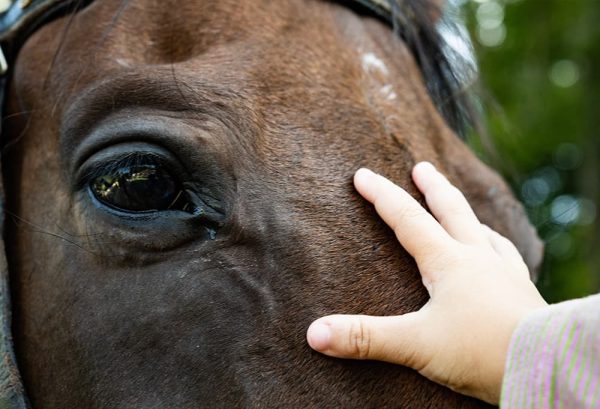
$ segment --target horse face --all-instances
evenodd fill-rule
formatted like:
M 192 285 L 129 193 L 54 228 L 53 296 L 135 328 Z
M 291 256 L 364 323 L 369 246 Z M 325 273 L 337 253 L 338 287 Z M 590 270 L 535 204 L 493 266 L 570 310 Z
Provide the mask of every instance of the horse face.
M 410 53 L 385 25 L 331 3 L 312 1 L 185 2 L 158 0 L 98 0 L 82 12 L 44 26 L 28 41 L 19 58 L 9 99 L 11 145 L 4 159 L 9 209 L 15 216 L 7 234 L 15 313 L 14 335 L 19 363 L 32 404 L 41 407 L 406 407 L 479 407 L 479 403 L 436 386 L 407 369 L 380 363 L 336 361 L 313 353 L 303 339 L 310 320 L 327 313 L 399 314 L 419 308 L 427 299 L 414 264 L 370 208 L 352 189 L 351 176 L 358 167 L 367 166 L 388 176 L 415 194 L 408 172 L 417 159 L 434 162 L 469 195 L 483 220 L 530 247 L 520 246 L 534 264 L 537 241 L 520 208 L 498 177 L 477 161 L 447 127 L 433 108 Z

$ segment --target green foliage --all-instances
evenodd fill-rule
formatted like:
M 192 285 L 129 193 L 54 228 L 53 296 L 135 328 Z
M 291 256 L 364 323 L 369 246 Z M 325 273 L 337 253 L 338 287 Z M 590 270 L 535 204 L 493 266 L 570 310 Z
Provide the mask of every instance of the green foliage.
M 470 0 L 462 4 L 474 39 L 485 91 L 484 104 L 488 106 L 486 117 L 495 152 L 487 157 L 512 184 L 516 193 L 525 204 L 531 219 L 546 242 L 546 258 L 538 287 L 549 301 L 557 301 L 586 295 L 600 291 L 600 224 L 598 214 L 600 199 L 599 169 L 600 145 L 600 12 L 600 0 Z M 492 156 L 502 159 L 493 162 Z M 482 143 L 474 141 L 476 148 Z

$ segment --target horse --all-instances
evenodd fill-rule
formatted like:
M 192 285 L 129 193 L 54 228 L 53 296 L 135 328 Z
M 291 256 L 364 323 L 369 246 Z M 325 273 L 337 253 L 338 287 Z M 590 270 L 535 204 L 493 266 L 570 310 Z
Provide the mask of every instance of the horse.
M 363 165 L 387 176 L 424 202 L 408 175 L 416 161 L 430 160 L 464 192 L 482 221 L 514 241 L 532 270 L 540 263 L 541 245 L 521 206 L 499 175 L 476 158 L 458 135 L 456 124 L 444 108 L 455 106 L 460 94 L 434 92 L 448 71 L 433 54 L 434 70 L 423 69 L 433 50 L 414 41 L 433 31 L 441 16 L 434 1 L 408 0 L 392 2 L 401 16 L 395 29 L 363 5 L 321 0 L 240 1 L 96 0 L 42 24 L 24 41 L 10 75 L 4 117 L 2 168 L 6 205 L 5 241 L 12 310 L 12 339 L 17 367 L 7 375 L 2 389 L 19 396 L 14 407 L 55 408 L 298 408 L 482 408 L 490 406 L 432 383 L 409 368 L 379 362 L 335 360 L 309 350 L 304 333 L 312 320 L 330 313 L 400 314 L 419 309 L 428 299 L 415 263 L 351 185 L 352 173 Z

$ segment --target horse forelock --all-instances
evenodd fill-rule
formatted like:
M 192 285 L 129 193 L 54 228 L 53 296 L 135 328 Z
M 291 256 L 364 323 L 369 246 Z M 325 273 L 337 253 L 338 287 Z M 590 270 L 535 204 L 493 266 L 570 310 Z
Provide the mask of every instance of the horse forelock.
M 412 28 L 408 22 L 408 31 L 404 33 L 405 40 L 413 52 L 422 71 L 427 87 L 434 102 L 448 123 L 459 135 L 464 136 L 470 127 L 478 127 L 479 118 L 474 105 L 474 94 L 472 86 L 477 77 L 477 69 L 469 37 L 457 11 L 448 4 L 442 12 L 435 1 L 407 0 L 406 4 L 413 12 Z

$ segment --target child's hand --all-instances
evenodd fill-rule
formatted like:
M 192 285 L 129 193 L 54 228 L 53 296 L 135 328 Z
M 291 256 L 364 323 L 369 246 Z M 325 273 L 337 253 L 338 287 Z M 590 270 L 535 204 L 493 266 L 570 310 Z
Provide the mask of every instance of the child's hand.
M 480 223 L 461 192 L 453 186 L 430 163 L 419 163 L 413 170 L 413 179 L 426 198 L 427 203 L 435 218 L 404 190 L 383 177 L 364 169 L 357 171 L 354 181 L 357 190 L 374 205 L 378 213 L 393 230 L 403 247 L 415 258 L 421 273 L 423 282 L 432 299 L 419 311 L 399 316 L 383 317 L 336 315 L 320 318 L 309 326 L 307 337 L 310 346 L 316 350 L 333 357 L 381 360 L 412 367 L 428 378 L 460 392 L 496 404 L 499 400 L 506 356 L 511 336 L 520 319 L 532 310 L 547 305 L 530 280 L 528 270 L 517 250 L 510 241 Z

